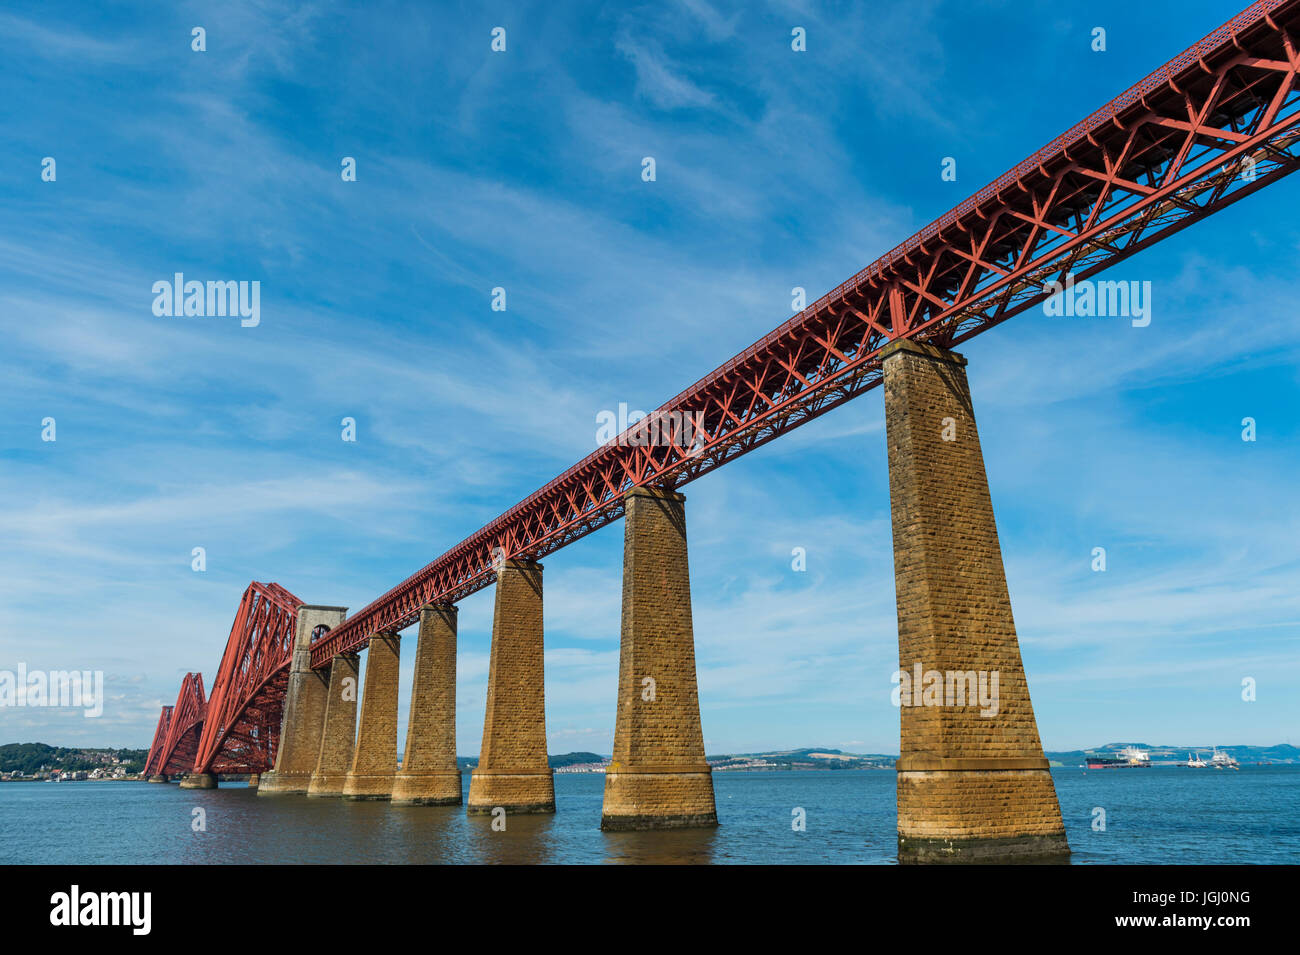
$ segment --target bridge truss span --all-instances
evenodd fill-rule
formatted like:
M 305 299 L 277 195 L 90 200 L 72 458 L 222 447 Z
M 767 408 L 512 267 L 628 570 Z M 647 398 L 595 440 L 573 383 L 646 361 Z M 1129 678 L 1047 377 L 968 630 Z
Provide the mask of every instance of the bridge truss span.
M 518 556 L 541 557 L 622 516 L 626 491 L 643 485 L 681 486 L 880 384 L 880 349 L 903 337 L 950 348 L 1045 301 L 1051 282 L 1084 280 L 1291 173 L 1300 163 L 1300 49 L 1300 0 L 1260 0 L 876 261 L 483 528 L 367 606 L 312 647 L 312 666 L 323 667 L 338 653 L 361 648 L 374 633 L 397 631 L 414 624 L 423 605 L 456 601 L 492 583 L 500 560 Z M 685 417 L 700 424 L 698 431 L 679 427 Z
M 208 713 L 194 762 L 195 773 L 263 773 L 273 766 L 280 729 L 285 688 L 294 647 L 296 619 L 302 601 L 277 584 L 253 583 L 246 589 L 237 612 L 208 705 Z
M 167 775 L 189 772 L 194 763 L 207 710 L 207 704 L 201 672 L 189 672 L 183 679 L 176 702 L 172 707 L 164 707 L 145 768 L 146 773 Z
M 145 775 L 185 773 L 262 773 L 272 768 L 279 736 L 285 688 L 292 656 L 297 613 L 302 602 L 278 584 L 251 583 L 247 589 L 238 608 L 210 699 L 205 697 L 201 673 L 188 673 L 184 679 L 175 705 L 163 707 L 145 766 Z
M 174 707 L 170 705 L 163 705 L 153 740 L 144 765 L 143 773 L 146 777 L 161 774 L 163 764 L 162 755 L 168 732 Z

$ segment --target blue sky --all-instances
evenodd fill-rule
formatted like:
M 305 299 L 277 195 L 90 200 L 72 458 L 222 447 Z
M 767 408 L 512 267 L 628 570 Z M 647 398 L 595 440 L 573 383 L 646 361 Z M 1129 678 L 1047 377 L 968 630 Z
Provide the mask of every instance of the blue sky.
M 353 4 L 6 5 L 0 28 L 0 319 L 5 353 L 0 408 L 0 668 L 103 669 L 109 697 L 103 718 L 50 709 L 0 710 L 0 740 L 145 746 L 187 669 L 212 682 L 240 595 L 250 579 L 277 581 L 308 602 L 360 607 L 590 452 L 600 410 L 657 406 L 789 317 L 792 286 L 816 298 L 1237 12 L 1237 2 L 746 4 L 669 1 L 644 5 Z M 1152 324 L 1026 314 L 964 345 L 1014 610 L 1041 734 L 1049 750 L 1134 739 L 1183 744 L 1300 742 L 1300 586 L 1295 285 L 1300 248 L 1300 177 L 1283 181 L 1117 267 L 1108 277 L 1152 282 Z M 686 488 L 702 721 L 710 753 L 810 745 L 896 752 L 899 715 L 889 701 L 897 650 L 882 399 L 879 389 Z M 617 663 L 622 529 L 614 526 L 546 558 L 547 721 L 551 752 L 612 749 Z M 191 278 L 261 281 L 261 323 L 154 316 L 152 284 L 179 271 Z M 492 607 L 490 588 L 461 604 L 457 749 L 474 756 L 481 738 Z M 415 630 L 405 639 L 400 729 L 404 734 Z M 357 182 L 341 181 L 341 157 L 357 158 Z M 494 26 L 507 28 L 507 51 L 489 51 Z M 939 178 L 944 156 L 958 159 L 956 183 Z M 807 52 L 790 50 L 792 27 L 807 29 Z M 191 27 L 207 30 L 207 52 L 191 51 Z M 1090 571 L 1095 546 L 1108 549 L 1108 571 Z M 807 549 L 807 572 L 791 571 L 791 548 Z M 1240 440 L 1244 416 L 1258 420 L 1258 441 Z M 657 181 L 641 181 L 642 157 L 656 157 Z M 194 546 L 207 549 L 207 572 L 190 570 Z M 40 441 L 44 417 L 57 419 L 57 442 Z M 1094 26 L 1107 29 L 1107 51 L 1089 49 Z M 57 159 L 57 181 L 40 180 L 44 156 Z M 357 419 L 358 441 L 340 440 L 345 416 Z M 1242 678 L 1257 680 L 1257 701 L 1240 700 Z M 495 286 L 507 289 L 507 311 L 489 309 Z

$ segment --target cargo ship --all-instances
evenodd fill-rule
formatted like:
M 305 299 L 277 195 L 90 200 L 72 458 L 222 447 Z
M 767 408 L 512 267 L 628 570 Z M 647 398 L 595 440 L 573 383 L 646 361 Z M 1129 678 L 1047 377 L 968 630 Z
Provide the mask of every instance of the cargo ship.
M 1086 768 L 1091 769 L 1118 768 L 1149 768 L 1151 765 L 1148 753 L 1134 746 L 1124 747 L 1116 757 L 1096 756 L 1086 756 Z
M 1214 747 L 1210 765 L 1217 770 L 1228 769 L 1239 770 L 1239 762 L 1229 754 Z

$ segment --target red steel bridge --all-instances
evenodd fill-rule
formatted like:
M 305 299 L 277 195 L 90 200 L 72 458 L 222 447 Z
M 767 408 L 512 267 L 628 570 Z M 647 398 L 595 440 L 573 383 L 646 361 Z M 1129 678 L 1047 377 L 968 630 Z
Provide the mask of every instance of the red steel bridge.
M 1300 0 L 1259 0 L 1042 148 L 522 501 L 375 600 L 312 645 L 312 667 L 326 667 L 336 654 L 364 648 L 372 634 L 406 629 L 430 601 L 454 602 L 493 583 L 497 562 L 516 556 L 539 558 L 623 516 L 625 492 L 636 486 L 682 486 L 880 384 L 880 350 L 893 339 L 908 338 L 950 348 L 1044 301 L 1048 282 L 1086 279 L 1289 174 L 1300 165 Z M 175 705 L 162 710 L 146 772 L 259 773 L 273 766 L 299 600 L 279 585 L 252 583 L 243 596 L 210 698 L 205 700 L 201 675 L 187 674 Z M 703 424 L 693 435 L 670 425 L 684 414 Z M 662 423 L 670 441 L 637 440 Z
M 201 673 L 188 673 L 182 683 L 175 705 L 163 707 L 144 771 L 149 776 L 180 774 L 202 765 L 210 773 L 261 773 L 273 767 L 292 652 L 297 611 L 303 602 L 278 585 L 252 582 L 246 590 L 235 618 L 210 699 L 205 698 Z

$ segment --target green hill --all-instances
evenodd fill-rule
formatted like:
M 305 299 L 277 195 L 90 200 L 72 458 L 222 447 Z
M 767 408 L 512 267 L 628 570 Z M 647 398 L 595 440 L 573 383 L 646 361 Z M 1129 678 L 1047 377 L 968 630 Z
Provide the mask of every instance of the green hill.
M 5 773 L 17 772 L 28 775 L 44 770 L 73 771 L 88 771 L 100 768 L 124 767 L 127 773 L 134 774 L 141 772 L 149 751 L 138 749 L 122 749 L 87 747 L 75 748 L 56 747 L 41 743 L 13 743 L 0 745 L 0 772 Z

